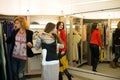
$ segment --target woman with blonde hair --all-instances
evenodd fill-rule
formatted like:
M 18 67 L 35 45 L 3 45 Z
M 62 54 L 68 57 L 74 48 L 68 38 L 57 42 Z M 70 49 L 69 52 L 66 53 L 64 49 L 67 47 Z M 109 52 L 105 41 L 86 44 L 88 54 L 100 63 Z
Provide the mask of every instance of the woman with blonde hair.
M 14 29 L 11 35 L 6 41 L 7 43 L 11 43 L 12 44 L 11 53 L 10 51 L 11 55 L 11 60 L 12 68 L 13 80 L 25 80 L 24 77 L 23 73 L 24 73 L 26 61 L 28 57 L 32 57 L 34 56 L 31 49 L 32 47 L 32 38 L 33 32 L 29 30 L 28 31 L 29 27 L 25 18 L 26 17 L 20 16 L 16 17 L 15 17 L 14 21 L 15 31 Z

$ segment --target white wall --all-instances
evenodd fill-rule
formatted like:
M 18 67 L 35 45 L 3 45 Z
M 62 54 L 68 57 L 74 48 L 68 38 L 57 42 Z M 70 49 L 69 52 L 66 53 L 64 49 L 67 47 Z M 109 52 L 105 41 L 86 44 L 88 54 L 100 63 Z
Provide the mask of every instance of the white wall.
M 84 13 L 90 11 L 102 10 L 103 9 L 118 8 L 118 7 L 120 8 L 120 0 L 2 0 L 0 3 L 0 14 L 13 15 L 62 15 L 73 14 Z M 92 16 L 95 15 L 94 12 Z M 120 9 L 118 10 L 120 11 Z M 115 10 L 114 12 L 116 12 Z
M 30 16 L 30 22 L 37 22 L 41 25 L 37 26 L 40 28 L 44 28 L 47 23 L 50 22 L 54 23 L 55 24 L 58 22 L 59 18 L 59 16 L 55 16 L 51 15 L 47 16 L 48 15 L 39 15 L 37 16 Z

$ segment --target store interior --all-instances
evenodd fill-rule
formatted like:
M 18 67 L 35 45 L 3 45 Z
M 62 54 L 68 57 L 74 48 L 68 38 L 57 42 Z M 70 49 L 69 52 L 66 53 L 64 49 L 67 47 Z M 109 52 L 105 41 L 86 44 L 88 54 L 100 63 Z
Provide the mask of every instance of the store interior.
M 112 37 L 113 31 L 117 28 L 117 24 L 120 20 L 120 0 L 51 0 L 49 4 L 49 0 L 5 0 L 0 3 L 1 6 L 0 11 L 0 24 L 4 22 L 5 20 L 7 24 L 12 23 L 13 23 L 14 16 L 15 17 L 21 15 L 26 17 L 28 22 L 30 25 L 30 31 L 31 29 L 34 33 L 33 38 L 33 43 L 34 43 L 36 39 L 36 34 L 40 31 L 38 30 L 44 29 L 45 25 L 49 22 L 52 22 L 56 24 L 59 21 L 63 21 L 65 24 L 65 28 L 67 35 L 67 56 L 69 63 L 70 71 L 74 69 L 80 71 L 80 72 L 84 71 L 89 73 L 93 73 L 91 70 L 91 55 L 89 46 L 90 34 L 91 25 L 94 21 L 95 22 L 99 23 L 101 31 L 102 31 L 101 35 L 102 37 L 103 51 L 104 51 L 100 56 L 100 61 L 98 67 L 98 72 L 95 74 L 106 76 L 113 78 L 115 78 L 115 80 L 119 80 L 120 78 L 120 71 L 119 73 L 120 68 L 114 69 L 113 69 L 109 66 L 109 62 L 114 58 L 114 55 L 112 51 Z M 32 75 L 41 74 L 41 63 L 42 59 L 41 54 L 41 50 L 37 51 L 35 50 L 34 52 L 35 56 L 27 60 L 25 75 Z M 74 35 L 75 31 L 80 35 Z M 4 63 L 8 61 L 5 59 L 3 59 Z M 81 74 L 78 75 L 85 77 Z M 87 77 L 91 79 L 93 78 L 91 77 Z M 3 56 L 5 55 L 4 53 Z

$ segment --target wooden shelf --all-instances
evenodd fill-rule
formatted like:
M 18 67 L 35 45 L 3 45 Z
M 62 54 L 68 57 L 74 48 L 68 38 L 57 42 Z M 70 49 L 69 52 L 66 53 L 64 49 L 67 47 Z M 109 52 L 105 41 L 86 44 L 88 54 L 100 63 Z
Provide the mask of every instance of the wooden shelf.
M 41 74 L 41 71 L 39 70 L 32 70 L 29 72 L 25 72 L 24 75 L 34 75 Z

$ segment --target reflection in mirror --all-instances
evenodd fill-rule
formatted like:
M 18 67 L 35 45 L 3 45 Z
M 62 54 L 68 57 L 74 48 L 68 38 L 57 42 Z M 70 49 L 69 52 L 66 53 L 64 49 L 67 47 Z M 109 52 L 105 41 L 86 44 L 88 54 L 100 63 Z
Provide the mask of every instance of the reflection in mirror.
M 65 20 L 69 21 L 69 27 L 66 28 L 70 30 L 67 30 L 68 35 L 67 38 L 68 42 L 67 40 L 68 51 L 67 51 L 69 55 L 68 56 L 70 66 L 81 69 L 87 70 L 92 72 L 91 59 L 91 54 L 89 42 L 90 41 L 91 27 L 92 23 L 96 22 L 97 23 L 98 23 L 100 31 L 101 31 L 102 46 L 102 50 L 100 47 L 99 63 L 97 69 L 98 73 L 100 73 L 108 75 L 114 77 L 120 78 L 120 72 L 118 71 L 120 68 L 118 68 L 114 69 L 110 67 L 110 62 L 114 57 L 115 56 L 112 51 L 112 38 L 113 32 L 115 29 L 114 25 L 115 26 L 116 26 L 118 21 L 119 21 L 119 19 L 115 20 L 112 20 L 110 21 L 106 19 L 84 19 L 78 18 L 71 16 Z M 120 60 L 119 61 L 120 63 Z

